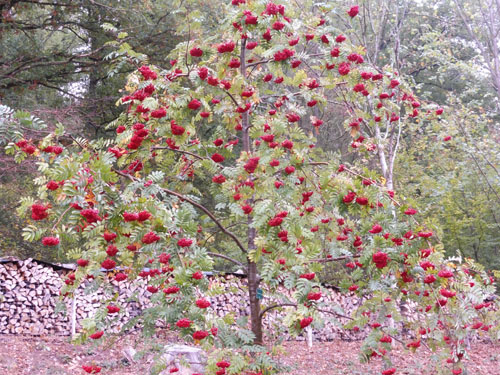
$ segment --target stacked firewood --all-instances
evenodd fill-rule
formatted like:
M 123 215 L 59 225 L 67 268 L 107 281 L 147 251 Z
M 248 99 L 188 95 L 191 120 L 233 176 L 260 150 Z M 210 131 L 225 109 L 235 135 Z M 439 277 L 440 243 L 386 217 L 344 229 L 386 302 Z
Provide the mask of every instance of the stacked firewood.
M 320 329 L 313 329 L 313 335 L 315 340 L 322 341 L 327 341 L 336 339 L 353 340 L 358 340 L 364 337 L 366 333 L 343 329 L 342 326 L 350 320 L 343 316 L 348 316 L 358 308 L 362 301 L 353 294 L 346 295 L 339 292 L 333 288 L 325 287 L 325 291 L 320 302 L 325 304 L 324 310 L 332 312 L 324 315 L 325 319 L 324 326 Z M 226 275 L 213 281 L 213 282 L 223 286 L 228 292 L 215 296 L 210 299 L 213 308 L 218 316 L 222 317 L 232 313 L 234 314 L 236 319 L 241 316 L 250 315 L 250 309 L 247 302 L 248 298 L 247 282 L 245 278 L 232 275 Z M 285 332 L 277 332 L 283 328 L 282 320 L 288 309 L 293 309 L 293 306 L 282 306 L 284 307 L 274 308 L 265 313 L 263 317 L 263 323 L 269 333 L 276 331 L 276 336 L 287 339 L 292 338 Z M 275 294 L 275 298 L 263 297 L 261 302 L 263 308 L 288 302 L 294 305 L 293 292 L 283 287 L 279 287 Z M 304 336 L 300 336 L 296 339 L 303 340 Z M 269 294 L 263 293 L 265 297 Z
M 83 319 L 93 316 L 99 309 L 104 310 L 107 303 L 121 307 L 119 318 L 111 319 L 113 330 L 117 331 L 132 318 L 140 314 L 142 310 L 151 307 L 151 293 L 147 291 L 147 278 L 132 281 L 110 282 L 111 292 L 119 296 L 116 301 L 109 301 L 110 292 L 105 293 L 102 288 L 92 288 L 89 281 L 80 286 L 74 294 L 61 300 L 59 296 L 61 288 L 72 268 L 56 267 L 31 259 L 0 262 L 0 334 L 65 335 L 71 334 L 73 325 L 77 333 L 80 329 Z M 335 313 L 326 315 L 329 319 L 321 329 L 313 329 L 314 340 L 323 341 L 338 339 L 361 339 L 366 333 L 346 330 L 341 327 L 349 320 L 341 315 L 348 316 L 361 305 L 361 300 L 352 294 L 344 294 L 326 286 L 321 301 L 325 303 L 324 309 Z M 228 274 L 215 277 L 209 276 L 210 285 L 221 287 L 224 293 L 210 296 L 212 314 L 219 317 L 234 314 L 235 319 L 249 314 L 247 282 L 244 277 Z M 289 338 L 286 332 L 279 332 L 283 326 L 282 322 L 285 310 L 293 307 L 270 309 L 264 316 L 263 324 L 279 336 Z M 280 286 L 275 298 L 269 297 L 265 290 L 261 302 L 263 308 L 283 302 L 285 296 L 289 303 L 294 303 L 291 291 Z M 65 304 L 65 311 L 57 312 L 56 304 Z
M 63 313 L 56 314 L 55 309 L 62 283 L 61 277 L 53 269 L 27 259 L 22 261 L 0 264 L 0 333 L 7 334 L 31 334 L 38 335 L 60 333 L 69 333 L 69 324 Z
M 60 299 L 60 290 L 71 269 L 63 269 L 58 272 L 52 267 L 40 263 L 31 259 L 21 261 L 13 261 L 0 264 L 0 334 L 70 335 L 74 323 L 76 333 L 80 330 L 83 319 L 93 316 L 100 309 L 104 309 L 109 295 L 101 289 L 92 292 L 87 283 L 82 284 L 72 296 Z M 118 300 L 113 303 L 124 307 L 119 320 L 114 322 L 113 327 L 117 330 L 133 317 L 139 314 L 142 309 L 149 307 L 149 297 L 144 280 L 137 280 L 132 283 L 111 281 L 112 288 L 119 296 Z M 62 304 L 61 308 L 56 305 Z

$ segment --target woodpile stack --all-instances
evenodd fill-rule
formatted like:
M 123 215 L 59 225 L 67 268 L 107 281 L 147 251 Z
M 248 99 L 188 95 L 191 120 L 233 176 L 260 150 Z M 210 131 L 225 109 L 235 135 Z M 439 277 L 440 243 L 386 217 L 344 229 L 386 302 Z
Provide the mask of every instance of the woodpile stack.
M 74 315 L 76 333 L 80 330 L 83 319 L 93 316 L 99 308 L 104 309 L 103 303 L 106 299 L 106 295 L 102 289 L 89 293 L 89 288 L 84 284 L 79 287 L 72 297 L 64 299 L 65 311 L 57 312 L 56 306 L 59 302 L 60 290 L 67 275 L 74 269 L 29 259 L 23 261 L 12 258 L 0 262 L 0 334 L 63 335 L 71 335 L 72 319 Z M 113 322 L 112 326 L 116 332 L 121 326 L 140 313 L 142 309 L 150 307 L 149 299 L 144 280 L 137 280 L 132 283 L 112 281 L 110 284 L 119 295 L 118 299 L 115 303 L 124 307 L 124 312 L 119 321 Z M 76 313 L 72 313 L 73 305 Z
M 120 319 L 114 319 L 110 318 L 108 331 L 114 332 L 118 332 L 124 324 L 141 313 L 142 310 L 152 306 L 149 298 L 151 295 L 146 289 L 147 285 L 145 280 L 141 279 L 137 279 L 132 282 L 123 282 L 110 281 L 110 285 L 113 289 L 113 293 L 118 295 L 117 300 L 109 304 L 120 306 L 121 310 Z M 101 289 L 88 293 L 93 288 L 87 288 L 89 283 L 83 283 L 74 294 L 74 303 L 72 298 L 67 300 L 66 304 L 68 312 L 68 317 L 71 321 L 73 304 L 75 305 L 76 315 L 75 324 L 77 333 L 81 328 L 80 322 L 84 319 L 93 316 L 98 309 L 105 310 L 110 294 L 105 292 Z
M 0 260 L 0 334 L 63 335 L 71 335 L 73 316 L 76 332 L 80 330 L 83 319 L 93 316 L 100 309 L 105 309 L 107 294 L 101 289 L 91 288 L 89 284 L 80 286 L 73 297 L 65 298 L 66 311 L 56 314 L 56 305 L 59 300 L 59 291 L 67 274 L 73 271 L 73 266 L 66 267 L 30 259 L 22 261 L 14 258 Z M 213 313 L 220 317 L 233 313 L 236 319 L 251 314 L 247 301 L 247 285 L 245 277 L 229 274 L 223 276 L 209 277 L 209 283 L 220 286 L 225 292 L 209 298 L 212 305 Z M 122 308 L 120 318 L 112 321 L 112 330 L 117 331 L 132 318 L 140 314 L 141 310 L 151 307 L 150 298 L 151 294 L 146 289 L 147 279 L 139 279 L 132 282 L 125 281 L 119 282 L 113 281 L 109 284 L 119 296 L 114 303 Z M 345 318 L 331 314 L 324 316 L 337 322 L 327 320 L 321 329 L 313 332 L 315 341 L 326 341 L 337 339 L 357 340 L 364 337 L 366 333 L 344 330 L 341 326 L 349 321 Z M 332 288 L 327 288 L 330 292 L 324 293 L 321 301 L 326 303 L 325 311 L 341 311 L 348 316 L 361 305 L 361 300 L 353 295 L 342 294 Z M 273 309 L 264 315 L 264 325 L 281 336 L 288 338 L 286 332 L 279 332 L 283 326 L 282 321 L 285 312 L 281 309 Z M 282 296 L 294 303 L 291 292 L 281 287 L 277 293 L 281 300 L 265 297 L 261 302 L 264 307 L 272 305 L 283 301 Z
M 212 306 L 218 316 L 221 317 L 234 312 L 236 318 L 250 314 L 250 309 L 247 300 L 247 283 L 245 278 L 232 275 L 227 275 L 224 277 L 220 277 L 216 282 L 223 286 L 229 292 L 210 298 Z M 336 339 L 351 340 L 358 340 L 364 338 L 366 333 L 360 332 L 355 332 L 343 329 L 342 325 L 348 323 L 348 319 L 332 314 L 327 314 L 325 324 L 321 330 L 313 330 L 314 339 L 318 341 L 328 341 Z M 362 301 L 353 294 L 348 295 L 340 293 L 333 288 L 325 287 L 329 292 L 324 294 L 320 302 L 324 303 L 328 306 L 325 309 L 332 312 L 342 310 L 347 317 L 359 307 Z M 264 326 L 272 332 L 281 329 L 283 325 L 281 322 L 285 314 L 285 309 L 293 309 L 293 307 L 284 307 L 281 309 L 272 309 L 264 315 Z M 264 308 L 282 302 L 284 297 L 291 302 L 295 303 L 292 296 L 292 292 L 283 287 L 279 287 L 276 294 L 280 296 L 280 300 L 269 298 L 265 298 L 261 301 Z M 291 338 L 285 332 L 284 336 L 287 340 Z M 298 340 L 304 340 L 304 337 L 298 337 Z
M 16 261 L 0 264 L 0 334 L 31 334 L 35 335 L 68 333 L 68 321 L 63 314 L 55 314 L 55 308 L 62 283 L 60 275 L 51 268 L 28 259 L 24 261 Z

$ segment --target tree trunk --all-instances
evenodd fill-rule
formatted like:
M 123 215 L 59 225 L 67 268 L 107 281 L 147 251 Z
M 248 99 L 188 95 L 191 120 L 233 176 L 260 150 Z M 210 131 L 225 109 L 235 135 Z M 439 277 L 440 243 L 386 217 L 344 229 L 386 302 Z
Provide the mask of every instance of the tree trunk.
M 93 136 L 97 137 L 99 132 L 98 117 L 98 110 L 97 105 L 99 105 L 97 99 L 99 95 L 97 91 L 98 87 L 99 77 L 101 73 L 99 68 L 97 66 L 88 72 L 88 85 L 85 97 L 86 101 L 85 108 L 85 122 L 88 128 L 94 132 Z M 102 21 L 102 17 L 98 9 L 96 10 L 89 6 L 87 9 L 88 15 L 88 42 L 90 51 L 94 51 L 103 45 L 102 44 L 99 38 L 100 32 L 99 26 Z
M 386 185 L 389 190 L 393 190 L 393 183 L 392 174 L 390 170 L 387 162 L 387 158 L 385 150 L 385 146 L 383 142 L 381 134 L 379 125 L 377 123 L 375 126 L 375 131 L 377 142 L 377 150 L 379 158 L 380 166 L 383 177 L 386 179 Z
M 257 264 L 249 260 L 248 261 L 248 267 L 247 271 L 250 308 L 251 327 L 252 331 L 255 335 L 254 344 L 259 345 L 263 345 L 262 319 L 260 315 L 261 310 L 260 307 L 260 302 L 257 296 L 257 291 L 260 281 L 257 271 Z
M 251 329 L 255 336 L 254 340 L 254 344 L 263 346 L 262 319 L 260 313 L 261 312 L 259 299 L 257 297 L 257 291 L 260 283 L 260 279 L 257 268 L 257 264 L 247 257 L 247 271 L 249 298 L 250 310 Z M 243 151 L 249 155 L 251 152 L 251 146 L 249 134 L 250 125 L 248 119 L 248 113 L 246 112 L 242 114 L 242 135 Z M 255 228 L 252 227 L 253 223 L 251 216 L 249 216 L 247 222 L 247 234 L 248 252 L 250 252 L 256 248 L 255 242 L 256 232 Z M 246 59 L 245 55 L 246 39 L 242 39 L 240 58 L 241 63 L 240 70 L 241 75 L 246 79 Z M 253 198 L 248 201 L 249 206 L 253 204 Z

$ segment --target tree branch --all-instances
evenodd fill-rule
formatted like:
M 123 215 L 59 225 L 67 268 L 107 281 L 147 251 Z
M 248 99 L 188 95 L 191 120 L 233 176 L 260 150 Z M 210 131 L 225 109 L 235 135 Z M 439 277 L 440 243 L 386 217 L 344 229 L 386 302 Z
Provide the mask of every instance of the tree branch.
M 210 252 L 207 253 L 207 254 L 214 257 L 218 257 L 229 261 L 240 266 L 241 267 L 245 267 L 242 263 L 234 259 L 222 254 Z
M 291 303 L 284 303 L 280 304 L 277 304 L 269 306 L 264 309 L 260 312 L 260 318 L 262 318 L 265 313 L 273 309 L 286 306 L 295 307 L 297 307 L 297 304 Z
M 184 201 L 204 212 L 221 230 L 223 232 L 231 238 L 242 252 L 247 253 L 246 249 L 236 235 L 223 226 L 222 224 L 215 216 L 212 212 L 202 205 L 183 195 L 167 188 L 161 188 L 164 192 L 170 195 L 178 197 L 182 201 Z M 136 181 L 137 179 L 132 176 L 128 174 L 123 173 L 115 169 L 113 169 L 114 172 L 123 177 Z
M 223 91 L 230 97 L 230 98 L 237 107 L 239 107 L 239 105 L 237 101 L 236 100 L 233 95 L 226 90 Z
M 320 263 L 324 263 L 340 261 L 353 259 L 354 258 L 358 258 L 361 256 L 359 255 L 354 255 L 350 256 L 343 256 L 335 258 L 326 258 L 314 259 L 308 262 L 311 263 L 315 263 L 313 262 Z
M 271 59 L 265 59 L 267 60 L 263 60 L 248 64 L 245 66 L 248 68 L 262 64 L 268 63 L 269 62 L 273 60 Z
M 189 155 L 199 160 L 202 160 L 207 159 L 196 154 L 192 153 L 188 151 L 177 149 L 173 149 L 169 147 L 155 146 L 157 147 L 154 147 L 150 150 L 169 150 L 171 151 Z
M 260 314 L 260 318 L 262 319 L 263 315 L 267 312 L 271 310 L 276 308 L 288 306 L 291 307 L 297 307 L 297 304 L 293 303 L 280 303 L 282 304 L 277 304 L 269 306 L 262 310 Z M 343 318 L 351 320 L 355 320 L 354 319 L 348 316 L 332 311 L 320 309 L 317 309 L 317 311 L 337 316 Z

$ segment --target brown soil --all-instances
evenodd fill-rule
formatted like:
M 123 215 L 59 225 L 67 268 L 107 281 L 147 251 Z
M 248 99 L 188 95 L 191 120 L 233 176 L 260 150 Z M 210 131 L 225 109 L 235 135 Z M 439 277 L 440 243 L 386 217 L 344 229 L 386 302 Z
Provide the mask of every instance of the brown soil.
M 135 346 L 139 349 L 144 348 L 144 341 L 135 335 L 124 336 L 119 341 L 100 348 L 90 345 L 72 346 L 65 337 L 40 337 L 5 335 L 0 335 L 0 374 L 17 375 L 84 375 L 81 365 L 94 362 L 103 367 L 102 375 L 147 375 L 155 355 L 149 354 L 134 363 L 130 363 L 123 354 L 123 349 L 130 346 Z M 286 355 L 281 358 L 284 362 L 295 368 L 287 375 L 380 375 L 383 365 L 382 359 L 376 359 L 369 364 L 360 364 L 358 360 L 359 342 L 332 341 L 334 342 L 313 343 L 313 348 L 309 349 L 304 342 L 289 342 L 285 344 Z M 472 346 L 469 357 L 465 362 L 468 368 L 462 375 L 500 375 L 500 344 L 487 344 L 481 343 Z M 429 359 L 432 354 L 422 347 L 415 353 L 396 348 L 393 352 L 393 363 L 397 370 L 396 375 L 439 374 L 429 369 Z M 442 374 L 451 374 L 451 370 L 444 368 Z M 167 337 L 164 342 L 172 342 Z

